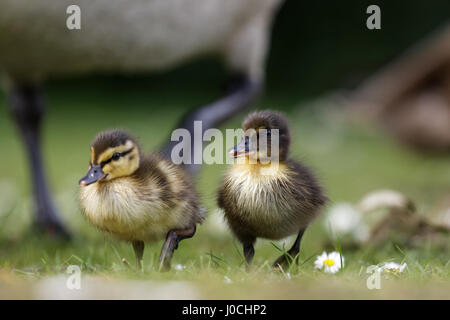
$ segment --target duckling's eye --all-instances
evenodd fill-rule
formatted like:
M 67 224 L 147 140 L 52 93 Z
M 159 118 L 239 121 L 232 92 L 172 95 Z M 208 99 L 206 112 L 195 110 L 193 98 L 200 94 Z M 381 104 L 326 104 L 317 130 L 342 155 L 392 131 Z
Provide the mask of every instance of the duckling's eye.
M 245 139 L 245 149 L 248 150 L 249 144 L 249 139 L 247 136 Z
M 111 158 L 115 161 L 119 159 L 121 155 L 119 155 L 121 154 L 117 152 L 113 154 Z

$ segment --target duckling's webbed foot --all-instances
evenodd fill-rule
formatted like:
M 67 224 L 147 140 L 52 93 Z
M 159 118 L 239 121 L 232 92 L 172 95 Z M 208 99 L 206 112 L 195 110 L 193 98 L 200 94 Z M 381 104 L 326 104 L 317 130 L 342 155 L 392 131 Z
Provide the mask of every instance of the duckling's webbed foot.
M 159 269 L 162 271 L 166 271 L 170 270 L 170 266 L 173 253 L 178 247 L 178 245 L 181 240 L 193 237 L 196 231 L 196 227 L 194 225 L 192 228 L 181 230 L 173 230 L 169 231 L 166 237 L 166 240 L 162 248 L 161 253 L 159 259 Z
M 294 261 L 297 265 L 298 263 L 298 256 L 300 249 L 300 245 L 302 237 L 304 233 L 305 229 L 304 229 L 299 232 L 299 233 L 292 247 L 285 253 L 276 260 L 273 264 L 273 268 L 283 268 L 288 267 Z
M 40 130 L 43 114 L 44 116 L 45 105 L 42 93 L 36 86 L 30 85 L 17 85 L 12 88 L 10 92 L 9 100 L 12 116 L 15 121 L 24 141 L 29 162 L 31 169 L 31 174 L 34 194 L 35 214 L 35 222 L 39 230 L 51 235 L 61 236 L 66 239 L 70 238 L 70 234 L 61 221 L 50 194 L 44 172 L 40 147 Z

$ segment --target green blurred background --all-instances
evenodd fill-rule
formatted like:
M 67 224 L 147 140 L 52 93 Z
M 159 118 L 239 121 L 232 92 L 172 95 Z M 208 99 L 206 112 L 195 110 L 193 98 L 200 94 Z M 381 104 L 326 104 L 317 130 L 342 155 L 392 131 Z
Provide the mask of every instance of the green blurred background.
M 371 31 L 366 28 L 366 8 L 374 1 L 306 1 L 288 0 L 281 9 L 274 25 L 271 50 L 268 58 L 266 92 L 254 107 L 280 109 L 289 115 L 293 133 L 293 156 L 312 166 L 323 183 L 331 200 L 330 205 L 339 202 L 355 202 L 368 192 L 382 188 L 396 189 L 414 199 L 422 213 L 432 210 L 437 201 L 449 193 L 450 169 L 448 157 L 419 154 L 402 147 L 374 127 L 365 127 L 348 123 L 339 105 L 330 100 L 328 94 L 340 89 L 351 90 L 367 77 L 448 20 L 450 2 L 445 0 L 425 1 L 376 1 L 382 11 L 382 30 Z M 212 57 L 205 57 L 161 74 L 128 76 L 112 75 L 97 75 L 73 79 L 52 79 L 45 86 L 49 106 L 43 129 L 44 155 L 48 176 L 64 221 L 82 242 L 63 249 L 21 240 L 29 225 L 31 215 L 29 177 L 25 154 L 7 109 L 5 95 L 0 96 L 0 222 L 0 252 L 3 266 L 21 268 L 44 264 L 42 258 L 57 264 L 76 255 L 89 263 L 109 263 L 116 258 L 113 249 L 106 258 L 103 236 L 83 220 L 77 202 L 78 179 L 86 173 L 89 157 L 89 143 L 99 130 L 113 127 L 126 128 L 137 136 L 146 150 L 155 150 L 164 142 L 181 116 L 188 110 L 212 101 L 221 94 L 221 85 L 227 78 L 226 70 Z M 229 232 L 217 233 L 212 225 L 207 224 L 193 240 L 186 241 L 174 258 L 184 264 L 199 253 L 213 252 L 228 261 L 241 261 Z M 225 165 L 206 166 L 196 180 L 204 204 L 212 215 L 216 209 L 215 196 Z M 321 250 L 321 240 L 328 238 L 320 220 L 308 232 L 303 243 L 302 260 Z M 275 259 L 279 252 L 268 244 L 257 250 L 256 264 Z M 424 259 L 438 259 L 442 265 L 446 263 L 444 252 L 422 251 L 417 255 Z M 112 241 L 115 250 L 132 261 L 131 247 Z M 146 261 L 154 260 L 160 247 L 154 244 L 146 253 Z M 240 114 L 223 127 L 238 128 L 244 115 Z M 376 262 L 377 255 L 367 256 L 367 263 Z

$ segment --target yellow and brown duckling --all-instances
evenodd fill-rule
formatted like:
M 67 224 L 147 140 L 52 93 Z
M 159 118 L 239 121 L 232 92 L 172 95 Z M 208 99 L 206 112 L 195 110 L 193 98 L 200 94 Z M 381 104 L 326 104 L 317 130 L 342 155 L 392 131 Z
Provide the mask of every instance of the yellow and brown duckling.
M 278 240 L 294 234 L 298 234 L 294 244 L 288 252 L 289 256 L 283 255 L 275 261 L 274 267 L 284 266 L 291 259 L 297 260 L 301 239 L 305 230 L 318 214 L 327 200 L 317 180 L 308 168 L 288 157 L 290 142 L 290 135 L 286 119 L 279 113 L 271 111 L 259 111 L 249 115 L 243 123 L 243 130 L 251 133 L 245 135 L 242 141 L 230 151 L 232 156 L 245 161 L 238 161 L 231 166 L 226 174 L 222 187 L 219 191 L 218 204 L 222 208 L 229 226 L 234 234 L 242 244 L 247 265 L 250 265 L 254 255 L 254 244 L 257 238 L 262 238 Z M 274 139 L 278 139 L 279 161 L 268 161 L 263 159 L 264 155 L 269 156 L 276 153 L 272 148 L 272 143 Z M 263 138 L 268 143 L 262 143 Z
M 159 258 L 160 268 L 169 270 L 171 257 L 179 242 L 183 239 L 192 237 L 196 229 L 196 225 L 204 220 L 204 214 L 198 203 L 198 198 L 190 178 L 182 169 L 171 162 L 155 154 L 143 154 L 135 139 L 125 132 L 118 130 L 112 130 L 99 133 L 91 145 L 91 155 L 88 174 L 80 180 L 80 199 L 82 211 L 88 220 L 98 228 L 112 234 L 120 239 L 131 242 L 137 259 L 137 267 L 141 266 L 144 248 L 144 242 L 166 239 Z

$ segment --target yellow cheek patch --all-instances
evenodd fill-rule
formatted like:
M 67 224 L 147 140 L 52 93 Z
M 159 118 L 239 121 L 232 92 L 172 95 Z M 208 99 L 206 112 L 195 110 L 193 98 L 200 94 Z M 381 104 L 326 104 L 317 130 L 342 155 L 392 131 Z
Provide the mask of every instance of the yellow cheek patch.
M 106 164 L 108 165 L 104 165 L 102 168 L 102 171 L 107 174 L 111 173 L 114 169 L 113 165 L 111 164 Z
M 138 169 L 140 161 L 139 153 L 136 147 L 130 154 L 120 158 L 119 160 L 111 162 L 103 166 L 102 171 L 109 175 L 105 180 L 110 180 L 112 179 L 130 175 L 134 173 Z

